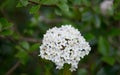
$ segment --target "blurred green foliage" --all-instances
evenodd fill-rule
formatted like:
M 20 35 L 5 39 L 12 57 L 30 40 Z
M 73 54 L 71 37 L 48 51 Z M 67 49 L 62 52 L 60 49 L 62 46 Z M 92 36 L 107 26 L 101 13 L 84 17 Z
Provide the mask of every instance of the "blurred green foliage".
M 50 61 L 49 61 L 42 59 L 38 56 L 39 52 L 39 46 L 40 46 L 43 35 L 48 29 L 54 27 L 54 26 L 58 26 L 58 27 L 64 24 L 72 24 L 75 28 L 79 29 L 82 34 L 90 44 L 92 49 L 90 53 L 90 54 L 80 61 L 78 67 L 77 71 L 76 71 L 71 74 L 76 75 L 120 75 L 120 1 L 118 0 L 114 0 L 114 4 L 113 6 L 114 13 L 110 14 L 112 11 L 107 14 L 109 15 L 103 15 L 101 12 L 100 7 L 100 3 L 104 0 L 0 0 L 0 75 L 59 75 L 61 71 L 55 69 L 55 64 Z

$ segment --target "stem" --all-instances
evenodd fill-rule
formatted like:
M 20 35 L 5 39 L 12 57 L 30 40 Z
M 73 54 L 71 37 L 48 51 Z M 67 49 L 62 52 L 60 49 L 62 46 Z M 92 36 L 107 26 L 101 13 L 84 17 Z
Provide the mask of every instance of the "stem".
M 62 73 L 59 74 L 61 75 L 72 75 L 72 73 L 69 69 L 69 65 L 65 65 L 64 70 L 63 68 Z

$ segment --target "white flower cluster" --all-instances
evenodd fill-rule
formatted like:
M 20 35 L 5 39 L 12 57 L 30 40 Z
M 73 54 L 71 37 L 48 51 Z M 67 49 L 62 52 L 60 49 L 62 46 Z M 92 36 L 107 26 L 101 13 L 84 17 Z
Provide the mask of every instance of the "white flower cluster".
M 82 35 L 81 37 L 81 33 L 78 30 L 74 28 L 70 25 L 64 25 L 66 26 L 62 26 L 59 28 L 55 27 L 51 29 L 48 30 L 44 36 L 42 45 L 40 47 L 40 54 L 39 56 L 48 60 L 50 60 L 55 63 L 57 67 L 55 68 L 60 69 L 64 66 L 65 63 L 70 64 L 71 64 L 71 66 L 70 70 L 72 71 L 76 70 L 78 64 L 81 58 L 82 58 L 86 55 L 88 55 L 90 50 L 91 50 L 89 43 L 87 42 L 86 41 Z

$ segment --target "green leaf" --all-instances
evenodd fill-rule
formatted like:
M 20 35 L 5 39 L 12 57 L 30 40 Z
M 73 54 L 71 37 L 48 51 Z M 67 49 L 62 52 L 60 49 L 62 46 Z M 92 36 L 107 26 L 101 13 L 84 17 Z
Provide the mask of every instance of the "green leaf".
M 62 14 L 60 10 L 56 9 L 55 10 L 55 14 L 61 16 L 62 16 Z
M 23 6 L 21 2 L 17 2 L 19 3 L 15 6 L 18 7 L 23 7 Z
M 12 35 L 13 33 L 13 31 L 9 30 L 4 30 L 0 32 L 0 35 L 9 36 L 7 35 Z
M 82 68 L 78 70 L 78 74 L 76 75 L 88 75 L 87 72 L 87 70 L 83 68 Z
M 2 24 L 0 22 L 0 31 L 2 31 Z
M 101 26 L 101 22 L 100 17 L 99 18 L 96 14 L 95 17 L 94 23 L 97 28 L 99 28 Z
M 89 0 L 82 0 L 82 4 L 87 5 L 85 6 L 90 6 L 91 5 Z
M 61 2 L 58 4 L 57 5 L 62 11 L 66 13 L 69 12 L 69 5 L 68 7 L 67 3 Z
M 112 36 L 116 36 L 120 35 L 120 29 L 118 28 L 112 28 L 108 34 L 108 35 Z
M 76 5 L 80 5 L 82 2 L 82 0 L 75 0 L 72 2 Z
M 82 15 L 82 21 L 87 21 L 87 22 L 92 20 L 93 18 L 93 14 L 92 16 L 91 12 L 84 12 Z
M 31 53 L 32 52 L 39 49 L 40 44 L 38 42 L 37 44 L 33 44 L 30 48 Z
M 30 10 L 30 14 L 33 14 L 39 11 L 40 5 L 35 5 L 37 6 L 32 6 Z
M 22 48 L 18 45 L 14 47 L 16 48 L 16 49 L 20 51 L 24 51 L 23 48 Z
M 93 40 L 95 38 L 93 34 L 89 33 L 85 34 L 84 38 L 85 37 L 87 41 Z
M 70 11 L 69 6 L 66 2 L 63 1 L 62 3 L 62 1 L 57 4 L 57 5 L 65 16 L 70 17 L 70 18 L 74 16 Z
M 16 7 L 20 7 L 27 6 L 29 4 L 28 0 L 20 0 L 20 1 L 17 5 Z
M 28 42 L 24 41 L 20 42 L 20 45 L 27 50 L 29 50 L 30 46 Z
M 9 23 L 5 18 L 0 18 L 0 26 L 1 24 L 3 30 L 3 28 L 6 29 L 12 26 L 14 24 Z
M 104 56 L 108 56 L 110 52 L 109 48 L 109 44 L 107 40 L 101 36 L 102 37 L 99 37 L 98 45 L 98 49 L 99 53 L 103 55 Z
M 112 66 L 112 64 L 113 66 L 115 62 L 115 58 L 113 57 L 106 56 L 102 57 L 102 60 L 108 64 Z
M 15 55 L 18 59 L 19 57 L 20 62 L 25 65 L 29 59 L 29 58 L 28 54 L 24 51 L 20 51 Z

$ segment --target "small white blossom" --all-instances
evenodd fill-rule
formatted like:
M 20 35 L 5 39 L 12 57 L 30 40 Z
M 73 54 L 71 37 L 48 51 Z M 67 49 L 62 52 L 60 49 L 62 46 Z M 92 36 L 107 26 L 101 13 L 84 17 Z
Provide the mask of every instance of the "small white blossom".
M 113 0 L 104 0 L 100 5 L 101 12 L 103 15 L 107 15 L 109 12 L 113 10 L 112 5 L 113 7 Z
M 55 27 L 51 29 L 48 30 L 44 36 L 42 43 L 42 45 L 40 47 L 40 55 L 38 56 L 42 56 L 40 57 L 48 60 L 50 60 L 55 63 L 57 67 L 55 68 L 59 69 L 63 68 L 63 66 L 65 63 L 70 64 L 71 64 L 71 66 L 70 70 L 73 71 L 77 69 L 78 68 L 78 64 L 81 59 L 82 58 L 86 55 L 88 55 L 90 50 L 91 50 L 89 43 L 87 42 L 86 41 L 79 31 L 70 25 L 64 25 L 66 26 L 62 26 L 59 28 Z

